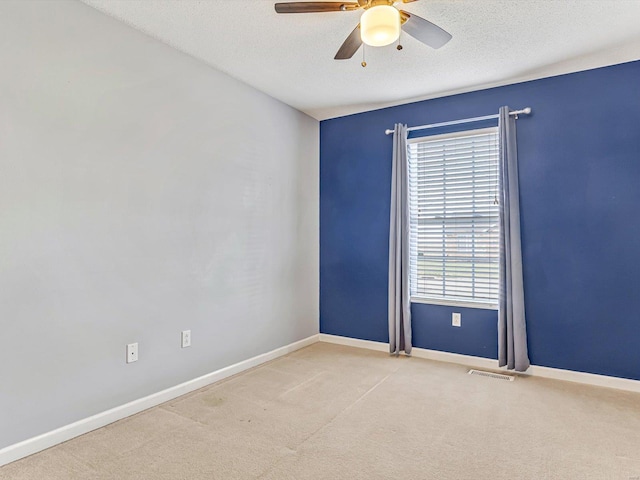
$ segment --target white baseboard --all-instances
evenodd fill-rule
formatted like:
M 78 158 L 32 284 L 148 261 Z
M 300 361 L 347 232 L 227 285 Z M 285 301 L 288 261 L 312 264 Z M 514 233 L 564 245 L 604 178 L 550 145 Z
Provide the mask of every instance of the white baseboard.
M 640 393 L 640 381 L 616 377 L 532 365 L 525 374 L 526 375 L 572 382 L 601 387 L 611 388 Z M 411 355 L 414 357 L 459 364 L 473 368 L 499 370 L 497 360 L 413 347 Z M 319 334 L 319 341 L 385 352 L 389 351 L 388 344 L 384 343 L 325 334 Z
M 496 360 L 479 357 L 413 347 L 411 355 L 413 357 L 446 362 L 460 364 L 475 368 L 490 369 L 498 369 L 498 364 Z M 389 345 L 386 343 L 351 338 L 326 334 L 319 334 L 320 341 L 330 343 L 385 352 L 389 353 Z
M 375 341 L 364 340 L 321 333 L 319 336 L 319 341 L 323 342 L 349 346 L 384 352 L 389 352 L 389 346 L 388 344 Z
M 317 342 L 320 336 L 316 334 L 304 339 L 240 362 L 156 393 L 100 413 L 54 430 L 4 448 L 0 450 L 0 466 L 4 465 L 19 459 L 51 447 L 55 445 L 158 405 L 226 378 L 262 364 Z
M 640 381 L 629 379 L 568 370 L 559 369 L 548 367 L 532 365 L 526 372 L 533 376 L 585 384 L 595 386 L 611 388 L 633 392 L 640 393 Z

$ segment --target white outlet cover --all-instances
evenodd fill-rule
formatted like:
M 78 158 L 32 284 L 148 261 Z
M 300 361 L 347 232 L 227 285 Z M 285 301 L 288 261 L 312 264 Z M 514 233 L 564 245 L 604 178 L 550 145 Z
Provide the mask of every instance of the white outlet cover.
M 126 360 L 127 363 L 130 363 L 138 361 L 138 343 L 136 342 L 137 343 L 127 344 L 126 351 L 127 355 Z
M 182 348 L 186 348 L 191 346 L 191 332 L 190 330 L 186 330 L 181 332 L 181 344 Z
M 461 314 L 459 313 L 452 313 L 452 326 L 459 327 L 461 327 Z

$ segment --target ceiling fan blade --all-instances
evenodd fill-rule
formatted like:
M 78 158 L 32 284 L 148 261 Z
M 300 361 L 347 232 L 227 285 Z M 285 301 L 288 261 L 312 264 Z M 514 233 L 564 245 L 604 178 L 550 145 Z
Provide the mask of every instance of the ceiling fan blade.
M 322 12 L 345 11 L 354 10 L 360 8 L 360 4 L 356 2 L 284 2 L 275 4 L 275 11 L 280 14 L 287 13 L 311 13 Z
M 360 32 L 360 25 L 359 23 L 343 43 L 338 51 L 335 56 L 334 59 L 340 60 L 345 59 L 350 59 L 356 52 L 360 47 L 362 43 Z
M 402 0 L 403 3 L 411 3 L 416 1 L 418 0 Z
M 401 14 L 406 20 L 402 25 L 402 29 L 407 33 L 423 43 L 435 49 L 437 49 L 443 46 L 451 40 L 453 36 L 440 27 L 423 18 L 405 11 L 401 10 Z

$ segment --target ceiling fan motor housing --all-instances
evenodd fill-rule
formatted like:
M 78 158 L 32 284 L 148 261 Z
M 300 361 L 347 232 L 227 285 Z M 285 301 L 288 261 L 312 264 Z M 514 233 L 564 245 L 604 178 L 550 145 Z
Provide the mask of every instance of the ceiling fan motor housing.
M 364 5 L 363 6 L 361 2 L 359 2 L 363 8 L 367 9 L 376 6 L 392 6 L 395 2 L 395 0 L 369 0 L 365 2 L 362 2 L 366 4 Z

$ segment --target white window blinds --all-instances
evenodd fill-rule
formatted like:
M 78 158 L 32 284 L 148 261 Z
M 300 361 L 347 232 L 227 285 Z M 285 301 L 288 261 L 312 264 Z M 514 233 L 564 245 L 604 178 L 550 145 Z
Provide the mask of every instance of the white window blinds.
M 443 303 L 480 304 L 489 308 L 498 304 L 499 256 L 498 128 L 488 128 L 409 140 L 408 147 L 410 227 L 410 285 L 412 299 Z

